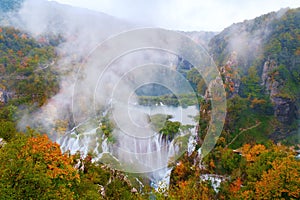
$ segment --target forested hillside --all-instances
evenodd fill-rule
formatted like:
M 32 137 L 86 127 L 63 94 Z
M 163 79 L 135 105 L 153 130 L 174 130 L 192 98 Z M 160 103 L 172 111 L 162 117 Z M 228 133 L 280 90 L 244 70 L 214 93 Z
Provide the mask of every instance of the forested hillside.
M 56 50 L 66 41 L 76 41 L 80 39 L 76 32 L 65 37 L 54 32 L 34 36 L 30 33 L 11 26 L 0 26 L 0 199 L 155 199 L 300 199 L 300 164 L 299 160 L 300 100 L 300 8 L 298 9 L 285 9 L 232 25 L 218 34 L 210 32 L 185 33 L 207 48 L 217 65 L 224 83 L 227 97 L 227 114 L 223 130 L 213 151 L 201 158 L 201 149 L 211 118 L 211 101 L 206 95 L 207 86 L 197 71 L 186 61 L 179 57 L 175 69 L 187 79 L 198 95 L 200 104 L 199 123 L 195 128 L 197 134 L 193 151 L 184 153 L 181 157 L 169 166 L 171 172 L 169 187 L 152 187 L 150 178 L 144 174 L 132 174 L 113 169 L 112 165 L 95 160 L 97 156 L 91 152 L 85 155 L 81 152 L 71 153 L 70 149 L 63 152 L 59 144 L 50 140 L 52 132 L 68 133 L 75 129 L 70 141 L 84 136 L 74 134 L 80 130 L 72 126 L 74 122 L 69 119 L 70 113 L 61 121 L 57 120 L 57 126 L 51 132 L 41 132 L 30 127 L 25 128 L 20 126 L 20 119 L 25 115 L 30 117 L 48 103 L 52 97 L 64 89 L 61 81 L 69 71 L 63 69 L 62 63 L 72 69 L 81 58 L 78 50 L 71 51 L 76 59 L 69 59 L 70 63 L 59 61 L 67 52 Z M 164 144 L 173 140 L 180 129 L 180 122 L 170 120 L 172 116 L 167 116 L 166 123 L 162 126 L 158 120 L 164 116 L 157 115 L 151 119 L 157 130 L 161 134 Z M 178 106 L 178 99 L 168 91 L 161 91 L 140 99 L 140 104 L 150 105 L 159 103 Z M 114 142 L 113 133 L 114 125 L 107 115 L 103 115 L 96 128 L 96 134 L 104 136 L 95 142 Z M 19 9 L 22 1 L 1 1 L 0 12 L 10 12 Z M 190 94 L 182 94 L 183 107 L 197 103 L 190 100 Z M 103 149 L 107 143 L 102 143 L 98 148 Z M 141 88 L 140 95 L 147 94 Z
M 300 65 L 299 49 L 300 43 L 299 36 L 300 18 L 299 9 L 287 10 L 289 9 L 283 9 L 279 11 L 271 13 L 240 23 L 232 25 L 213 38 L 210 42 L 210 51 L 218 65 L 223 76 L 229 99 L 228 106 L 227 128 L 232 131 L 247 127 L 259 122 L 263 122 L 254 132 L 262 132 L 261 136 L 256 135 L 254 141 L 261 141 L 262 137 L 270 138 L 277 141 L 286 138 L 291 135 L 296 134 L 299 127 L 299 105 L 300 89 L 299 91 Z M 239 114 L 235 111 L 242 109 Z
M 200 164 L 200 170 L 195 163 L 196 155 L 185 156 L 172 172 L 170 191 L 174 191 L 184 199 L 246 199 L 299 198 L 299 187 L 290 179 L 286 182 L 284 177 L 299 177 L 299 161 L 295 161 L 295 149 L 299 149 L 299 104 L 300 92 L 299 88 L 300 66 L 299 48 L 300 44 L 300 9 L 282 9 L 282 10 L 264 15 L 254 19 L 234 24 L 212 38 L 209 43 L 208 48 L 216 63 L 222 76 L 227 95 L 227 114 L 224 128 L 215 148 Z M 200 147 L 207 131 L 210 118 L 211 101 L 205 100 L 201 103 L 199 127 L 199 137 L 198 143 Z M 196 72 L 191 69 L 187 78 L 193 82 L 194 88 L 203 95 L 203 81 Z M 212 181 L 215 186 L 218 181 L 222 182 L 217 193 L 211 192 L 211 188 L 203 182 L 198 183 L 194 178 L 202 175 L 203 179 Z M 291 151 L 284 147 L 282 143 L 293 147 Z M 290 159 L 294 164 L 286 163 Z M 218 176 L 208 175 L 206 174 L 218 174 Z M 284 170 L 288 174 L 281 174 Z M 200 187 L 202 192 L 197 192 Z
M 14 130 L 17 123 L 21 116 L 25 112 L 32 112 L 47 102 L 50 97 L 57 93 L 59 89 L 59 78 L 56 72 L 52 70 L 51 65 L 55 65 L 56 54 L 53 47 L 45 42 L 37 42 L 27 34 L 10 27 L 1 27 L 0 30 L 0 69 L 1 73 L 0 78 L 0 94 L 1 116 L 1 126 L 0 137 L 6 140 L 10 139 L 9 133 L 6 132 L 7 129 Z
M 0 148 L 1 165 L 0 170 L 0 199 L 100 199 L 105 188 L 105 192 L 110 198 L 121 199 L 127 199 L 136 197 L 135 192 L 131 192 L 132 187 L 131 183 L 127 180 L 121 172 L 112 171 L 106 166 L 93 163 L 91 155 L 83 158 L 81 154 L 71 155 L 67 153 L 62 153 L 58 144 L 51 141 L 47 135 L 42 135 L 28 128 L 25 133 L 18 133 L 17 128 L 18 121 L 25 111 L 29 115 L 47 102 L 49 98 L 58 92 L 59 88 L 59 75 L 55 70 L 57 55 L 54 49 L 53 43 L 59 43 L 59 38 L 54 38 L 46 36 L 37 41 L 27 34 L 11 27 L 1 27 L 0 30 L 0 106 Z

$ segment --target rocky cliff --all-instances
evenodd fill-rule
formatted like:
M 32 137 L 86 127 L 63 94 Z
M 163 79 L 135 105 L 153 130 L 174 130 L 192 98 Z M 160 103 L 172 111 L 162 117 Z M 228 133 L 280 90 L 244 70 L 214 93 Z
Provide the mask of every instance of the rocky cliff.
M 298 122 L 299 116 L 300 84 L 300 9 L 290 9 L 286 8 L 256 18 L 252 20 L 246 20 L 240 23 L 234 24 L 212 38 L 209 43 L 210 52 L 216 62 L 220 67 L 228 94 L 228 99 L 238 95 L 248 102 L 253 112 L 263 114 L 267 111 L 262 109 L 267 102 L 271 101 L 273 117 L 277 120 L 276 125 L 270 124 L 275 126 L 272 132 L 267 135 L 272 138 L 277 140 L 285 137 L 296 131 L 299 127 Z M 235 59 L 232 58 L 235 54 Z
M 262 85 L 266 88 L 266 90 L 269 95 L 270 99 L 274 106 L 274 115 L 281 124 L 276 130 L 276 131 L 272 136 L 278 139 L 281 139 L 292 132 L 294 127 L 290 127 L 296 124 L 299 114 L 297 103 L 299 97 L 295 99 L 288 96 L 284 96 L 281 90 L 284 85 L 284 80 L 281 80 L 275 77 L 279 75 L 278 70 L 278 66 L 274 60 L 269 60 L 264 63 L 262 77 L 261 76 L 262 81 Z

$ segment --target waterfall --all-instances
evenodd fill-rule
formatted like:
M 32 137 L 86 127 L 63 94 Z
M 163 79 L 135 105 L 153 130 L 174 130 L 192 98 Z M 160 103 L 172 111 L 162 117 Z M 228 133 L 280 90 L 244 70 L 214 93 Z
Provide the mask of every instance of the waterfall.
M 187 150 L 188 152 L 188 156 L 190 156 L 195 149 L 197 143 L 196 139 L 194 135 L 190 135 L 188 143 L 188 150 Z
M 108 144 L 107 139 L 108 138 L 105 138 L 102 143 L 101 145 L 102 149 L 102 152 L 105 153 L 109 152 Z
M 161 169 L 151 174 L 154 175 L 155 175 L 155 177 L 151 179 L 151 187 L 155 189 L 157 191 L 163 193 L 167 191 L 170 183 L 170 178 L 171 172 L 173 168 L 174 167 L 168 167 Z
M 220 186 L 223 181 L 230 179 L 230 178 L 225 176 L 214 174 L 203 174 L 200 176 L 200 180 L 209 181 L 211 182 L 212 186 L 216 193 L 217 192 L 218 194 Z
M 130 166 L 129 169 L 124 169 L 130 171 L 133 169 L 135 170 L 131 172 L 143 173 L 147 173 L 161 169 L 168 166 L 168 163 L 171 157 L 174 156 L 175 151 L 173 142 L 164 139 L 162 134 L 154 134 L 153 136 L 146 138 L 138 138 L 124 134 L 118 134 L 117 143 L 113 145 L 114 155 L 122 162 Z
M 77 134 L 75 129 L 71 132 L 64 135 L 56 140 L 60 144 L 63 151 L 69 151 L 73 154 L 79 150 L 84 157 L 90 152 L 94 153 L 96 156 L 92 161 L 99 161 L 110 165 L 116 169 L 129 172 L 146 174 L 151 182 L 151 186 L 157 190 L 164 190 L 168 189 L 172 168 L 169 164 L 176 161 L 176 158 L 186 151 L 190 154 L 195 150 L 195 134 L 190 133 L 195 132 L 195 128 L 189 128 L 189 131 L 186 129 L 178 134 L 172 141 L 168 139 L 161 134 L 157 133 L 150 126 L 142 129 L 134 129 L 129 133 L 121 129 L 115 128 L 112 134 L 114 138 L 113 142 L 109 141 L 107 137 L 103 134 L 97 133 L 97 128 L 92 126 L 89 130 L 85 130 Z M 194 114 L 189 106 L 188 111 L 187 116 L 177 116 L 180 114 L 174 115 L 173 121 L 178 120 L 184 125 L 194 125 L 190 115 L 197 114 L 198 110 L 195 106 Z M 179 111 L 175 107 L 170 108 L 171 112 L 166 114 L 180 113 L 182 115 L 182 110 Z M 168 108 L 167 106 L 163 106 L 165 115 Z M 139 134 L 139 130 L 143 130 L 143 133 Z M 153 113 L 160 113 L 157 111 L 153 111 Z M 183 146 L 187 149 L 182 150 Z
M 84 156 L 85 156 L 90 152 L 97 154 L 98 150 L 99 144 L 97 143 L 98 137 L 96 134 L 96 130 L 95 128 L 88 131 L 83 134 L 76 134 L 75 130 L 73 130 L 73 132 L 68 133 L 58 138 L 56 142 L 61 146 L 62 151 L 70 151 L 71 154 L 75 154 L 78 150 Z

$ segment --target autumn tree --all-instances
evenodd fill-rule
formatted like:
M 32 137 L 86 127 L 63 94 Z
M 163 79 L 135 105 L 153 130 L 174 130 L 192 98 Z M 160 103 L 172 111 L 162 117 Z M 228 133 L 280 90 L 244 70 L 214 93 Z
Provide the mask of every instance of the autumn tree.
M 295 160 L 294 156 L 284 157 L 282 160 L 276 160 L 272 162 L 272 168 L 269 170 L 263 173 L 261 180 L 256 183 L 255 191 L 257 200 L 258 199 L 300 199 L 300 162 Z
M 242 158 L 246 163 L 239 177 L 234 178 L 235 176 L 232 172 L 231 176 L 232 180 L 226 183 L 222 184 L 219 195 L 220 199 L 299 199 L 300 191 L 299 187 L 300 183 L 300 162 L 295 159 L 294 151 L 282 145 L 269 144 L 266 146 L 260 144 L 252 145 L 247 144 L 239 149 Z
M 79 183 L 79 175 L 77 171 L 73 166 L 73 160 L 71 156 L 62 153 L 58 144 L 54 143 L 45 135 L 39 135 L 35 137 L 28 137 L 21 135 L 0 149 L 0 191 L 2 199 L 74 199 L 73 187 Z

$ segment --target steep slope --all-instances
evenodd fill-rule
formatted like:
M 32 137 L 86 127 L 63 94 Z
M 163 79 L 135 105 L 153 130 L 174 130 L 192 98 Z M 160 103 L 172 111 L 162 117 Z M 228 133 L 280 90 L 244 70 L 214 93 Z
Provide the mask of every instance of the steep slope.
M 252 106 L 265 104 L 263 102 L 271 101 L 273 109 L 273 115 L 277 122 L 273 130 L 269 132 L 269 137 L 276 140 L 284 138 L 298 129 L 300 89 L 299 85 L 300 75 L 300 9 L 281 9 L 280 11 L 267 14 L 256 18 L 232 25 L 213 38 L 209 43 L 210 51 L 216 61 L 221 68 L 226 85 L 231 85 L 229 92 L 229 97 L 236 96 L 246 98 L 247 104 Z M 256 109 L 256 111 L 266 115 L 271 110 Z M 248 116 L 239 116 L 243 118 Z
M 55 63 L 56 57 L 54 47 L 45 43 L 39 43 L 27 34 L 13 28 L 4 28 L 0 27 L 0 73 L 1 71 L 0 80 L 0 91 L 2 92 L 2 96 L 0 96 L 0 103 L 8 103 L 8 99 L 17 99 L 18 102 L 34 103 L 34 102 L 42 104 L 52 95 L 58 90 L 58 78 L 55 73 L 51 68 Z
M 100 12 L 97 12 L 86 9 L 69 6 L 52 1 L 40 0 L 26 0 L 19 9 L 16 9 L 7 16 L 4 17 L 0 22 L 1 26 L 13 26 L 32 35 L 33 37 L 38 38 L 44 35 L 60 35 L 65 39 L 64 43 L 60 47 L 59 51 L 63 54 L 72 55 L 70 54 L 75 54 L 79 57 L 87 54 L 97 45 L 109 36 L 116 34 L 134 27 L 132 24 Z

